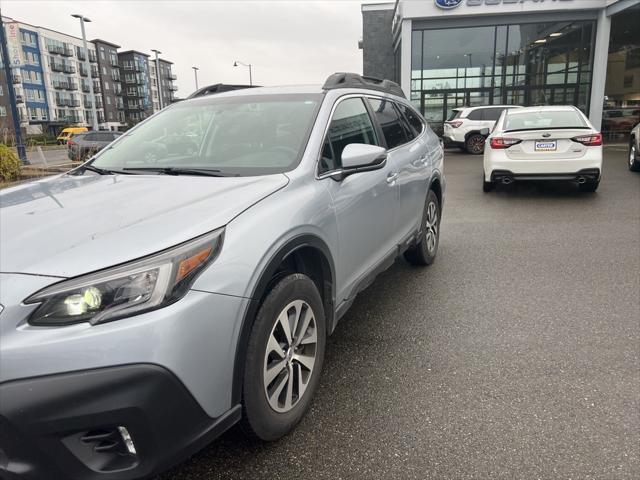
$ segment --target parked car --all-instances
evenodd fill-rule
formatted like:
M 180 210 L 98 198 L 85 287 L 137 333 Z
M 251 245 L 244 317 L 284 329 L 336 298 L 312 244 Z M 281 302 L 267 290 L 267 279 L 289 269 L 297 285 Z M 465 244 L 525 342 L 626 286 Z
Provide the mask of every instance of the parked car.
M 520 108 L 519 106 L 509 105 L 495 105 L 491 106 L 471 107 L 453 109 L 451 114 L 444 124 L 444 132 L 443 139 L 446 146 L 453 146 L 458 147 L 471 154 L 478 155 L 484 153 L 484 148 L 486 136 L 481 133 L 485 128 L 491 130 L 498 119 L 504 110 L 509 109 Z
M 108 145 L 123 134 L 122 132 L 106 131 L 94 131 L 76 135 L 75 137 L 67 141 L 68 151 L 68 157 L 74 161 L 87 159 Z
M 267 441 L 278 439 L 294 427 L 307 410 L 319 383 L 327 339 L 358 294 L 400 254 L 416 266 L 432 264 L 437 253 L 444 192 L 443 151 L 438 139 L 396 84 L 343 73 L 330 76 L 322 87 L 274 87 L 239 90 L 191 99 L 171 105 L 130 131 L 85 164 L 66 174 L 0 191 L 0 263 L 2 271 L 0 330 L 0 438 L 2 465 L 10 479 L 24 473 L 30 479 L 75 478 L 127 479 L 152 476 L 196 451 L 239 420 L 254 436 Z M 174 129 L 187 125 L 199 148 L 192 153 L 173 154 L 166 144 Z M 143 155 L 154 144 L 153 157 Z
M 603 111 L 602 132 L 605 136 L 613 138 L 627 135 L 630 131 L 640 120 L 640 108 L 636 107 L 607 108 Z
M 79 134 L 84 133 L 88 131 L 88 127 L 65 127 L 58 136 L 57 139 L 58 144 L 62 145 L 66 144 L 68 140 Z
M 508 110 L 503 113 L 487 139 L 488 146 L 484 155 L 484 167 L 483 190 L 487 192 L 492 190 L 496 183 L 508 184 L 518 180 L 568 180 L 577 182 L 581 190 L 593 192 L 598 188 L 601 175 L 603 154 L 602 147 L 602 135 L 593 126 L 580 110 L 572 106 L 543 106 Z
M 640 171 L 640 122 L 632 129 L 630 134 L 629 151 L 629 169 L 633 171 Z

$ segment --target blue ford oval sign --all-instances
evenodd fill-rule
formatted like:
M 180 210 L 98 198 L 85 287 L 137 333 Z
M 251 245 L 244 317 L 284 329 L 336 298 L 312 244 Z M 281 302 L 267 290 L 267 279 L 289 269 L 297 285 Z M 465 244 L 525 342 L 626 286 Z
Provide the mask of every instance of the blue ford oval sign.
M 454 8 L 458 6 L 462 3 L 463 0 L 435 0 L 435 4 L 439 7 L 445 9 L 450 9 Z

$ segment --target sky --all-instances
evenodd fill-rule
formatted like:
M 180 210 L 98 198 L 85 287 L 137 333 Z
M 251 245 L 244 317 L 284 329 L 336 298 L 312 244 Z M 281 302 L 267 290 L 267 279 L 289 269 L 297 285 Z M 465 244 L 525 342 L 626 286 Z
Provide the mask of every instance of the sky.
M 362 35 L 361 3 L 378 3 L 382 0 L 252 0 L 73 0 L 69 1 L 47 0 L 0 0 L 2 14 L 24 22 L 80 36 L 79 21 L 69 15 L 79 12 L 93 20 L 86 25 L 88 39 L 100 38 L 122 46 L 121 51 L 133 49 L 151 54 L 152 49 L 161 50 L 162 57 L 175 63 L 173 72 L 177 75 L 178 97 L 185 97 L 195 89 L 193 66 L 198 67 L 198 85 L 221 83 L 249 83 L 248 68 L 232 66 L 235 60 L 252 64 L 254 85 L 322 84 L 329 74 L 338 71 L 362 72 L 362 51 L 357 48 Z

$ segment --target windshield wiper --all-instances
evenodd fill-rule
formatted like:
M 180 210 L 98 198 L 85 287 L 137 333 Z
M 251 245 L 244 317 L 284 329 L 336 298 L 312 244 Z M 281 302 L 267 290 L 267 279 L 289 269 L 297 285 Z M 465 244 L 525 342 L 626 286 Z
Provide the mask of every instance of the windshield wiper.
M 224 174 L 220 170 L 214 169 L 183 168 L 179 167 L 133 167 L 131 168 L 124 168 L 125 171 L 130 171 L 155 172 L 159 174 L 172 175 L 183 175 L 206 176 L 216 177 L 237 176 L 237 175 Z
M 112 170 L 96 167 L 90 164 L 86 164 L 88 165 L 83 165 L 77 168 L 82 171 L 87 170 L 91 171 L 100 175 L 126 174 L 130 174 L 129 172 L 117 170 Z

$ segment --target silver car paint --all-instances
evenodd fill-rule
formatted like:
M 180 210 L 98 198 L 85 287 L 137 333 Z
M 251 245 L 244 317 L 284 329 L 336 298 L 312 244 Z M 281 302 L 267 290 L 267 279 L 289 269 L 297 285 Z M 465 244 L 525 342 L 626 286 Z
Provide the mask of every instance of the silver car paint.
M 231 407 L 232 373 L 241 322 L 256 284 L 273 255 L 290 240 L 301 235 L 314 235 L 328 246 L 336 269 L 336 306 L 353 296 L 356 284 L 418 229 L 428 185 L 436 175 L 442 180 L 443 153 L 437 138 L 428 128 L 415 141 L 391 151 L 384 169 L 352 175 L 341 182 L 317 175 L 319 152 L 336 100 L 349 95 L 364 95 L 361 90 L 340 89 L 327 92 L 299 166 L 283 175 L 239 179 L 159 176 L 60 177 L 4 192 L 0 198 L 3 214 L 1 271 L 70 276 L 119 263 L 185 241 L 201 233 L 226 225 L 224 245 L 216 261 L 202 273 L 185 299 L 162 309 L 94 327 L 86 324 L 52 328 L 32 327 L 25 320 L 33 307 L 21 305 L 23 299 L 59 278 L 24 275 L 3 275 L 0 302 L 7 307 L 0 315 L 0 382 L 24 377 L 129 363 L 150 362 L 165 366 L 179 377 L 210 416 L 217 416 Z M 320 91 L 306 88 L 262 90 L 277 93 Z M 406 104 L 405 100 L 370 91 L 365 96 L 387 97 Z M 144 192 L 142 205 L 132 208 L 140 189 Z M 235 91 L 221 95 L 244 95 L 247 91 Z M 46 229 L 35 225 L 38 221 L 46 222 Z M 15 203 L 13 207 L 4 200 L 8 197 Z M 67 184 L 68 190 L 54 191 Z M 89 192 L 100 200 L 87 198 Z M 236 188 L 226 188 L 237 180 Z

